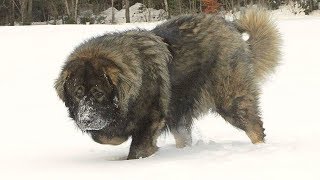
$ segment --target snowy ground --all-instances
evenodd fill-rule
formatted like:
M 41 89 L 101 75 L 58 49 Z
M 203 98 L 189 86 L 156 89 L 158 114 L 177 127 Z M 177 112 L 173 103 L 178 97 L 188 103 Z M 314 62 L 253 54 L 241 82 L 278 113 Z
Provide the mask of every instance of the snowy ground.
M 107 31 L 121 30 L 134 27 L 138 25 L 109 26 L 105 25 L 83 26 L 39 26 L 17 27 L 0 27 L 0 110 L 1 114 L 0 147 L 0 179 L 91 179 L 96 178 L 139 179 L 243 179 L 249 180 L 254 179 L 264 180 L 277 179 L 320 179 L 320 139 L 320 119 L 318 114 L 320 98 L 319 68 L 320 64 L 320 17 L 310 17 L 306 19 L 287 18 L 277 21 L 284 40 L 282 49 L 283 55 L 283 61 L 277 72 L 264 84 L 261 102 L 261 106 L 267 134 L 267 143 L 262 145 L 252 145 L 244 133 L 235 129 L 218 116 L 210 115 L 201 118 L 196 125 L 194 132 L 195 144 L 191 147 L 180 150 L 175 148 L 171 135 L 161 137 L 158 144 L 161 148 L 154 156 L 144 159 L 125 161 L 128 152 L 129 142 L 118 146 L 101 145 L 93 142 L 90 138 L 76 129 L 72 121 L 68 119 L 66 109 L 55 93 L 53 83 L 66 57 L 78 43 L 91 36 L 101 34 Z M 141 27 L 153 28 L 156 24 L 137 24 Z

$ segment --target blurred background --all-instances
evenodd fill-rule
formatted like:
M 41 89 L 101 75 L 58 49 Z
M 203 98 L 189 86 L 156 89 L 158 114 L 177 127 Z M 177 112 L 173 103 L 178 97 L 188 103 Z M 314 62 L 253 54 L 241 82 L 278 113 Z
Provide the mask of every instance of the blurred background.
M 239 11 L 246 6 L 252 4 L 259 4 L 271 10 L 275 10 L 284 11 L 285 13 L 309 15 L 310 14 L 320 14 L 320 0 L 0 0 L 0 25 L 30 25 L 59 24 L 116 24 L 132 22 L 151 22 L 164 20 L 182 14 L 198 13 L 202 12 L 206 13 L 233 14 Z

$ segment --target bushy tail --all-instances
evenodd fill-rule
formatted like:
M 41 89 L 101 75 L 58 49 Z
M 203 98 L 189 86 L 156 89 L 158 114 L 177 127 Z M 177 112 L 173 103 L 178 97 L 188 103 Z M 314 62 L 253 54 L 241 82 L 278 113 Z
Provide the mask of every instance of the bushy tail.
M 241 15 L 239 20 L 235 23 L 237 24 L 238 28 L 241 32 L 246 32 L 250 35 L 248 42 L 250 45 L 252 53 L 252 61 L 254 68 L 256 80 L 260 81 L 266 78 L 268 74 L 274 71 L 275 67 L 279 64 L 280 56 L 280 35 L 275 25 L 272 21 L 270 16 L 266 10 L 261 9 L 252 7 L 248 9 Z

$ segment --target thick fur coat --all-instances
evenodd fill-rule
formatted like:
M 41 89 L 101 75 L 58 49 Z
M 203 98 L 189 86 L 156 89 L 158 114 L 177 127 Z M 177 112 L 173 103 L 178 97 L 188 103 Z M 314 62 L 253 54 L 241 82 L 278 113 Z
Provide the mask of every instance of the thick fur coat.
M 83 131 L 91 135 L 96 142 L 104 144 L 120 144 L 132 136 L 132 141 L 128 159 L 151 156 L 157 149 L 156 142 L 158 136 L 167 129 L 174 134 L 177 147 L 184 147 L 192 143 L 191 134 L 193 119 L 204 113 L 211 111 L 219 113 L 224 119 L 237 128 L 245 131 L 253 143 L 259 143 L 264 142 L 265 134 L 258 107 L 259 85 L 268 74 L 274 70 L 279 60 L 279 33 L 266 12 L 258 9 L 250 9 L 245 12 L 237 22 L 228 22 L 221 18 L 213 15 L 190 15 L 174 18 L 158 26 L 151 31 L 139 30 L 108 34 L 88 40 L 76 48 L 68 58 L 55 84 L 58 95 L 65 103 L 69 110 L 70 116 Z M 248 41 L 243 40 L 241 35 L 245 32 L 251 36 Z

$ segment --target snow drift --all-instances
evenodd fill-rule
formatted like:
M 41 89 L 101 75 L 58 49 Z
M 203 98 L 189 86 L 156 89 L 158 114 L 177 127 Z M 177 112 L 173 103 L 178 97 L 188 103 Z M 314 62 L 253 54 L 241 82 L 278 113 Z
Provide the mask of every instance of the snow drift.
M 142 28 L 151 29 L 157 24 L 98 25 L 88 26 L 74 25 L 48 26 L 0 27 L 0 80 L 1 84 L 0 93 L 1 124 L 0 139 L 1 143 L 0 154 L 0 179 L 92 179 L 96 178 L 141 179 L 247 179 L 320 179 L 319 171 L 320 163 L 319 127 L 320 123 L 317 111 L 320 98 L 319 44 L 320 18 L 310 17 L 306 19 L 294 19 L 278 20 L 278 26 L 283 36 L 282 57 L 282 63 L 276 72 L 262 88 L 261 108 L 267 136 L 266 144 L 258 145 L 252 145 L 244 133 L 235 129 L 218 116 L 210 114 L 201 118 L 195 126 L 193 134 L 195 141 L 192 147 L 181 149 L 175 149 L 172 137 L 164 134 L 159 140 L 160 150 L 150 158 L 128 161 L 124 160 L 128 152 L 129 142 L 118 146 L 106 146 L 95 143 L 87 136 L 82 134 L 68 118 L 67 111 L 56 95 L 53 84 L 65 59 L 77 44 L 90 37 L 113 31 L 120 31 L 138 26 Z

